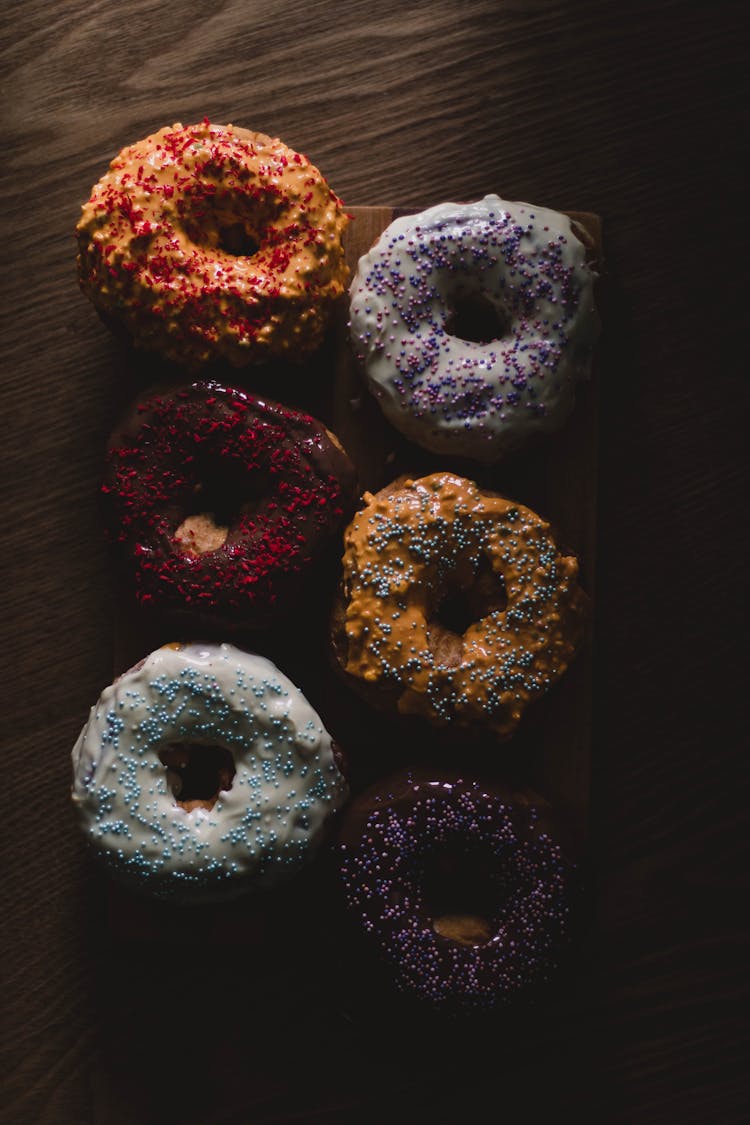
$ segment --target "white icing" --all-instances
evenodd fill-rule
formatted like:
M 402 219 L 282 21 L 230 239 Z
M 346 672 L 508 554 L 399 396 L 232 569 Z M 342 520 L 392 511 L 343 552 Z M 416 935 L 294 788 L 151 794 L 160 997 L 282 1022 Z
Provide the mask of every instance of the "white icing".
M 586 262 L 585 248 L 573 232 L 568 216 L 526 203 L 510 203 L 490 194 L 475 204 L 442 203 L 417 215 L 396 219 L 360 261 L 350 291 L 350 329 L 355 351 L 363 363 L 369 385 L 389 421 L 409 438 L 433 452 L 461 455 L 492 464 L 536 433 L 559 428 L 573 407 L 576 382 L 589 375 L 591 355 L 600 328 L 593 295 L 595 273 Z M 486 343 L 463 340 L 446 332 L 454 299 L 480 296 L 495 306 L 506 326 L 499 338 Z
M 285 879 L 311 858 L 320 843 L 327 818 L 347 800 L 347 785 L 335 762 L 330 738 L 320 719 L 298 688 L 268 660 L 227 645 L 190 645 L 161 647 L 107 688 L 93 708 L 72 753 L 74 775 L 72 797 L 82 828 L 97 855 L 113 873 L 156 895 L 200 899 L 226 897 Z M 220 791 L 214 808 L 183 809 L 173 794 L 158 751 L 173 742 L 222 746 L 232 753 L 236 771 L 230 790 Z

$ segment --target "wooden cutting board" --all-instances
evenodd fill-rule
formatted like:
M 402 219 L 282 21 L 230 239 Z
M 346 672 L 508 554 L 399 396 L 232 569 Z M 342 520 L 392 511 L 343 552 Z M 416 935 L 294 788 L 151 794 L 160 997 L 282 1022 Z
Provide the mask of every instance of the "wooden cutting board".
M 305 693 L 348 756 L 354 792 L 403 765 L 422 760 L 496 775 L 537 789 L 563 814 L 581 850 L 585 845 L 590 790 L 593 633 L 563 679 L 527 713 L 514 739 L 500 746 L 490 741 L 468 752 L 446 748 L 431 730 L 376 714 L 350 692 L 334 671 L 327 647 L 327 606 L 337 575 L 332 575 L 331 586 L 289 623 L 264 633 L 211 634 L 201 629 L 200 639 L 226 640 L 270 657 Z M 348 343 L 346 307 L 342 304 L 325 347 L 304 369 L 264 372 L 211 371 L 211 377 L 253 389 L 315 414 L 337 434 L 357 466 L 363 491 L 376 489 L 405 472 L 416 476 L 448 468 L 535 509 L 551 521 L 559 544 L 579 556 L 582 585 L 594 600 L 597 452 L 597 372 L 588 384 L 579 385 L 575 409 L 564 429 L 528 451 L 491 469 L 454 458 L 430 454 L 405 441 L 386 421 L 364 385 Z M 116 595 L 114 671 L 118 674 L 166 641 L 197 639 L 186 625 L 142 612 L 119 590 Z M 112 924 L 120 936 L 169 940 L 182 929 L 181 915 L 112 887 L 110 897 Z M 242 940 L 264 934 L 258 909 L 231 904 L 200 912 L 202 939 Z M 391 220 L 403 212 L 387 207 L 354 207 L 346 238 L 347 259 L 352 269 Z M 601 227 L 597 215 L 568 212 L 589 235 L 595 261 L 601 260 Z M 157 366 L 149 365 L 149 380 L 161 377 Z M 133 369 L 143 370 L 143 361 L 133 356 Z

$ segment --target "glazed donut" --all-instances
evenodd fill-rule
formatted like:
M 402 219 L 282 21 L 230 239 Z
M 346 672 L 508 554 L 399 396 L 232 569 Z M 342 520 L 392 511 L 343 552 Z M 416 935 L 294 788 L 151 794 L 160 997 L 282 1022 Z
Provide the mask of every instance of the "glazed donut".
M 227 645 L 173 644 L 156 650 L 105 690 L 93 709 L 73 750 L 73 802 L 80 825 L 95 854 L 113 876 L 152 896 L 197 901 L 234 896 L 283 881 L 311 859 L 323 838 L 328 819 L 346 800 L 347 786 L 337 764 L 330 737 L 302 693 L 270 661 Z
M 109 532 L 141 604 L 221 622 L 230 627 L 262 627 L 297 605 L 315 566 L 329 548 L 356 496 L 356 472 L 335 438 L 316 419 L 297 411 L 212 382 L 196 382 L 161 393 L 153 392 L 136 401 L 109 441 L 102 492 Z
M 410 217 L 395 219 L 360 262 L 351 286 L 350 325 L 353 348 L 364 366 L 367 382 L 388 420 L 407 437 L 431 451 L 469 457 L 485 463 L 495 462 L 536 434 L 560 427 L 573 407 L 576 382 L 589 374 L 592 351 L 599 329 L 593 293 L 596 275 L 587 262 L 586 234 L 565 215 L 523 203 L 510 203 L 492 194 L 473 204 L 445 203 Z
M 204 121 L 199 125 L 167 127 L 122 151 L 94 187 L 77 227 L 80 287 L 108 323 L 122 325 L 135 344 L 193 369 L 218 356 L 237 366 L 277 357 L 299 359 L 319 346 L 334 302 L 344 293 L 348 275 L 341 239 L 348 220 L 340 201 L 311 162 L 276 139 L 231 125 L 221 126 Z
M 347 679 L 375 704 L 402 715 L 419 715 L 438 727 L 489 732 L 502 739 L 513 734 L 526 707 L 563 674 L 582 641 L 589 600 L 577 584 L 578 560 L 561 554 L 550 536 L 549 525 L 528 508 L 478 488 L 473 482 L 445 472 L 414 480 L 402 478 L 375 495 L 365 494 L 365 505 L 346 530 L 340 595 L 331 620 L 334 654 Z
M 340 836 L 341 870 L 347 904 L 363 933 L 376 945 L 394 975 L 398 989 L 441 1010 L 489 1009 L 514 999 L 527 990 L 547 983 L 568 940 L 570 907 L 573 900 L 574 866 L 556 837 L 549 806 L 535 794 L 512 792 L 496 782 L 481 782 L 456 775 L 411 770 L 377 784 L 351 802 L 343 816 Z

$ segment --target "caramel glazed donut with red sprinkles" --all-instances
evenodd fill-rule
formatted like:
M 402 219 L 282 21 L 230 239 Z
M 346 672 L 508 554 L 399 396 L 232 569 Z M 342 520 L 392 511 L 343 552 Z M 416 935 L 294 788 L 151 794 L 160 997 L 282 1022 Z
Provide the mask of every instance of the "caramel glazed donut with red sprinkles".
M 102 492 L 110 537 L 122 556 L 123 568 L 133 580 L 136 598 L 141 604 L 233 627 L 262 628 L 298 603 L 306 585 L 356 502 L 356 470 L 334 436 L 312 416 L 216 383 L 200 381 L 161 393 L 151 392 L 136 402 L 109 441 Z
M 135 344 L 193 369 L 219 356 L 237 367 L 277 357 L 299 360 L 320 345 L 334 302 L 344 293 L 348 275 L 341 239 L 349 217 L 317 168 L 279 140 L 231 125 L 213 125 L 207 122 L 185 127 L 178 123 L 123 149 L 94 188 L 77 226 L 79 279 L 82 290 L 110 326 L 122 325 Z

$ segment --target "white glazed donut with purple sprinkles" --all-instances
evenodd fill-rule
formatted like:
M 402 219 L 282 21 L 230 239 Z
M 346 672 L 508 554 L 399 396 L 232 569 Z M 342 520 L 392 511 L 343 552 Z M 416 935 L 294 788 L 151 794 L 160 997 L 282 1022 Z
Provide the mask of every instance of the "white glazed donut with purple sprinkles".
M 593 295 L 596 274 L 587 262 L 587 251 L 566 215 L 524 203 L 509 203 L 493 194 L 471 204 L 442 203 L 417 215 L 396 219 L 360 261 L 350 289 L 350 328 L 354 351 L 362 362 L 370 388 L 389 421 L 409 439 L 434 452 L 465 456 L 490 465 L 538 434 L 560 428 L 573 407 L 576 382 L 589 376 L 591 356 L 600 328 Z
M 74 778 L 72 797 L 81 827 L 96 856 L 113 875 L 156 897 L 198 901 L 230 897 L 287 879 L 311 858 L 324 837 L 327 819 L 346 801 L 348 786 L 337 765 L 331 738 L 301 691 L 268 660 L 226 644 L 174 644 L 156 650 L 106 689 L 94 707 L 72 752 Z

